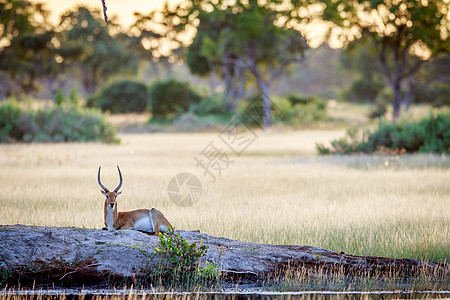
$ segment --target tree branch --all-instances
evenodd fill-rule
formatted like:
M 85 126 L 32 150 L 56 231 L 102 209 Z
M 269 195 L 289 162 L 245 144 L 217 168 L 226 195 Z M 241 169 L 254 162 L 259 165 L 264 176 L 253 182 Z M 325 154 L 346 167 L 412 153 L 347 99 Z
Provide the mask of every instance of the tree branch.
M 101 0 L 103 8 L 103 11 L 105 22 L 108 23 L 108 19 L 107 12 L 106 14 L 107 9 L 106 5 L 105 0 Z
M 386 56 L 386 43 L 384 39 L 383 39 L 381 43 L 381 48 L 379 56 L 382 68 L 386 75 L 388 80 L 392 87 L 394 85 L 394 81 L 393 79 L 387 63 Z

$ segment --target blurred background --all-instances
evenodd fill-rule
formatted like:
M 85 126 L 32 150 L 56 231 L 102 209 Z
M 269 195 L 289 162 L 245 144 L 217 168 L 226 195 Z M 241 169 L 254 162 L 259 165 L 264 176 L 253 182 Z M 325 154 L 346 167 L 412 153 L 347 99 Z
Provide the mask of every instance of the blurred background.
M 0 0 L 0 96 L 1 106 L 17 112 L 15 117 L 2 112 L 0 141 L 51 141 L 100 139 L 112 141 L 113 136 L 73 137 L 44 131 L 43 119 L 49 120 L 42 107 L 48 112 L 52 106 L 76 105 L 78 113 L 100 118 L 99 111 L 111 114 L 108 119 L 122 130 L 160 131 L 165 130 L 201 130 L 224 127 L 234 116 L 241 114 L 256 97 L 260 98 L 262 112 L 260 125 L 265 128 L 275 125 L 293 127 L 344 127 L 376 124 L 370 121 L 381 117 L 396 122 L 405 114 L 406 118 L 427 116 L 434 108 L 446 108 L 450 103 L 449 2 L 444 0 L 422 1 L 354 1 L 309 0 L 275 1 L 205 1 L 197 0 L 175 1 L 106 1 L 108 24 L 104 20 L 102 1 L 46 1 Z M 24 119 L 19 126 L 6 118 L 18 119 L 19 113 Z M 122 117 L 127 113 L 140 114 L 129 118 Z M 13 104 L 10 99 L 21 103 L 20 109 Z M 40 110 L 40 116 L 25 110 Z

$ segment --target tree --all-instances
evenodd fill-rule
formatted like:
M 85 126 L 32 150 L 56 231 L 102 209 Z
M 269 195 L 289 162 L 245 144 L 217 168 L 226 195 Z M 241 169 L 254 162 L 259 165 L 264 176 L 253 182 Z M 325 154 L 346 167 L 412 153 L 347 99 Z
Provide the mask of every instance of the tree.
M 263 118 L 263 129 L 271 126 L 271 108 L 270 95 L 272 86 L 290 64 L 301 62 L 304 57 L 304 52 L 307 46 L 305 40 L 299 32 L 289 27 L 283 17 L 290 19 L 291 8 L 283 6 L 282 1 L 268 1 L 261 3 L 254 1 L 238 1 L 230 5 L 225 1 L 220 1 L 216 4 L 193 0 L 190 12 L 186 18 L 192 21 L 195 14 L 199 22 L 198 31 L 193 43 L 188 49 L 188 60 L 191 59 L 190 66 L 194 72 L 209 72 L 213 70 L 221 70 L 226 82 L 230 80 L 232 76 L 239 78 L 246 72 L 252 75 L 262 96 Z
M 83 7 L 79 7 L 75 11 L 71 11 L 62 16 L 60 26 L 62 29 L 59 52 L 63 60 L 65 65 L 73 70 L 79 70 L 81 81 L 85 89 L 89 94 L 93 94 L 101 82 L 106 81 L 108 77 L 119 72 L 124 73 L 133 73 L 137 68 L 137 61 L 135 56 L 126 51 L 126 46 L 112 36 L 108 31 L 114 28 L 114 24 L 110 22 L 107 27 L 102 19 L 95 18 L 87 8 Z
M 249 79 L 242 67 L 225 59 L 233 55 L 226 47 L 221 49 L 222 53 L 216 53 L 216 44 L 220 42 L 221 37 L 218 33 L 218 28 L 223 29 L 229 28 L 229 23 L 230 19 L 227 11 L 221 10 L 215 10 L 211 12 L 201 12 L 199 17 L 200 23 L 197 29 L 197 33 L 192 43 L 189 47 L 186 57 L 186 62 L 189 68 L 192 73 L 201 76 L 205 76 L 214 72 L 224 79 L 225 87 L 225 95 L 229 102 L 228 109 L 232 114 L 235 111 L 238 100 L 244 97 L 245 90 L 245 86 Z
M 136 12 L 134 15 L 136 20 L 129 30 L 133 51 L 135 51 L 137 56 L 148 61 L 151 65 L 156 75 L 159 76 L 159 70 L 156 63 L 161 63 L 165 66 L 167 73 L 167 77 L 172 77 L 172 64 L 184 60 L 184 49 L 186 42 L 184 38 L 186 33 L 181 31 L 178 27 L 180 19 L 176 13 L 181 9 L 180 5 L 172 7 L 166 2 L 162 10 L 158 11 L 153 11 L 146 15 Z
M 324 14 L 324 19 L 332 22 L 345 30 L 359 29 L 359 37 L 366 36 L 374 40 L 377 49 L 379 61 L 389 84 L 393 90 L 394 95 L 393 104 L 393 120 L 395 121 L 399 118 L 402 99 L 401 89 L 404 82 L 416 73 L 425 61 L 442 52 L 449 52 L 450 48 L 447 40 L 450 29 L 447 15 L 450 10 L 450 3 L 445 0 L 404 0 L 400 1 L 386 0 L 345 0 L 341 1 L 327 0 L 317 2 L 325 3 Z
M 52 33 L 46 31 L 46 28 L 39 24 L 37 20 L 44 20 L 48 14 L 43 5 L 27 1 L 11 0 L 0 0 L 0 71 L 0 99 L 4 99 L 7 93 L 7 88 L 11 85 L 8 79 L 11 78 L 15 80 L 23 90 L 27 93 L 35 89 L 35 78 L 45 65 L 44 61 L 49 60 L 51 54 L 47 51 L 41 55 L 37 53 L 48 48 Z
M 12 39 L 10 45 L 2 51 L 0 64 L 3 70 L 7 70 L 12 78 L 15 79 L 26 95 L 38 89 L 36 85 L 37 80 L 43 78 L 47 78 L 51 87 L 54 80 L 59 73 L 59 64 L 56 59 L 57 51 L 52 42 L 54 34 L 51 30 L 43 33 L 28 32 L 17 36 Z
M 340 76 L 342 76 L 342 72 L 348 73 L 349 77 L 353 79 L 352 83 L 348 89 L 342 95 L 345 100 L 349 100 L 353 102 L 375 102 L 378 94 L 383 91 L 385 85 L 385 81 L 383 77 L 383 70 L 379 64 L 374 64 L 374 61 L 377 61 L 377 55 L 376 46 L 373 40 L 368 38 L 366 38 L 350 43 L 345 50 L 341 52 L 340 63 Z

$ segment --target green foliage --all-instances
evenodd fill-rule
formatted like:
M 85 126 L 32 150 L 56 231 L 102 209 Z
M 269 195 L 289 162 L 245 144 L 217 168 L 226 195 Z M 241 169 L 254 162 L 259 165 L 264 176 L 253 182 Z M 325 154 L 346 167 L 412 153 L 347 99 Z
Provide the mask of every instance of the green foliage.
M 163 120 L 172 119 L 177 116 L 188 111 L 193 105 L 200 102 L 201 98 L 190 86 L 188 82 L 181 82 L 174 79 L 170 79 L 165 81 L 156 81 L 150 88 L 151 111 L 153 115 L 153 118 Z
M 317 97 L 308 97 L 297 94 L 292 94 L 287 97 L 287 104 L 285 98 L 274 98 L 273 101 L 276 106 L 282 111 L 280 121 L 284 122 L 288 124 L 297 125 L 306 125 L 310 124 L 327 119 L 326 108 L 327 103 L 325 99 Z
M 55 32 L 47 31 L 43 33 L 29 32 L 16 36 L 12 38 L 9 45 L 0 50 L 0 68 L 8 73 L 20 87 L 22 91 L 26 94 L 30 93 L 39 89 L 37 82 L 38 79 L 47 78 L 45 77 L 54 79 L 61 71 L 61 65 L 56 62 L 55 57 L 57 49 L 53 46 L 52 41 Z
M 66 100 L 63 94 L 63 90 L 61 89 L 59 89 L 56 94 L 55 99 L 55 103 L 57 106 L 61 106 L 65 101 Z
M 104 111 L 108 111 L 114 114 L 117 113 L 140 112 L 146 111 L 149 100 L 149 94 L 147 86 L 144 83 L 128 79 L 123 79 L 110 82 L 101 88 L 96 94 L 96 95 L 88 99 L 88 106 L 99 107 Z
M 429 152 L 438 153 L 450 153 L 450 113 L 445 112 L 433 115 L 416 123 L 410 122 L 387 123 L 381 120 L 376 130 L 372 132 L 365 130 L 361 131 L 357 128 L 352 128 L 348 130 L 345 136 L 339 139 L 331 141 L 331 147 L 327 147 L 322 144 L 316 144 L 316 148 L 320 154 L 345 154 L 357 152 L 371 153 L 376 152 L 399 153 Z
M 78 93 L 76 89 L 72 89 L 70 92 L 69 96 L 68 97 L 68 101 L 73 105 L 78 105 L 79 101 L 79 97 Z
M 352 84 L 347 90 L 343 91 L 342 95 L 340 96 L 343 101 L 349 101 L 357 103 L 370 102 L 374 102 L 376 98 L 380 91 L 382 91 L 384 87 L 384 83 L 374 80 L 368 80 L 361 78 L 352 83 Z
M 294 94 L 287 97 L 273 97 L 271 103 L 271 114 L 272 112 L 274 122 L 279 122 L 291 125 L 307 125 L 327 119 L 326 108 L 326 100 L 318 97 L 307 97 L 296 94 Z M 263 116 L 262 101 L 261 97 L 254 96 L 241 103 L 238 107 L 238 115 L 245 125 L 255 127 L 261 127 L 263 120 Z
M 90 9 L 80 6 L 77 10 L 70 11 L 62 16 L 61 21 L 62 33 L 61 31 L 60 42 L 61 46 L 58 50 L 60 56 L 64 59 L 62 63 L 66 67 L 71 68 L 80 75 L 80 80 L 87 92 L 93 94 L 101 83 L 111 75 L 120 73 L 121 75 L 135 72 L 137 68 L 137 59 L 133 52 L 128 50 L 126 44 L 121 43 L 119 39 L 109 33 L 111 26 L 107 27 L 100 13 L 91 13 Z
M 228 99 L 222 94 L 216 94 L 218 93 L 208 96 L 202 98 L 201 101 L 196 104 L 192 105 L 191 111 L 195 114 L 200 116 L 207 115 L 214 115 L 229 116 L 230 114 Z
M 225 79 L 225 91 L 233 98 L 240 98 L 239 90 L 251 76 L 255 79 L 254 83 L 264 97 L 266 103 L 270 101 L 270 90 L 275 81 L 286 70 L 287 66 L 303 59 L 303 53 L 307 47 L 304 39 L 300 32 L 287 25 L 291 15 L 289 10 L 279 9 L 279 1 L 237 1 L 230 3 L 220 3 L 205 5 L 192 5 L 189 15 L 198 15 L 199 23 L 194 41 L 188 49 L 187 63 L 193 73 L 204 75 L 214 71 Z M 270 126 L 272 111 L 267 107 L 263 106 L 264 113 L 262 114 L 264 127 Z
M 439 107 L 446 106 L 450 106 L 450 85 L 447 83 L 439 83 L 431 84 L 417 83 L 412 86 L 414 98 L 413 103 L 429 103 L 434 106 Z
M 21 122 L 23 118 L 23 113 L 19 105 L 16 101 L 7 101 L 0 104 L 0 142 L 2 143 L 14 140 L 21 140 L 24 134 L 21 128 Z
M 202 240 L 199 247 L 196 242 L 190 243 L 184 238 L 180 237 L 180 233 L 175 233 L 173 229 L 169 228 L 168 233 L 159 233 L 159 247 L 155 247 L 155 252 L 159 255 L 161 259 L 158 266 L 151 271 L 149 275 L 151 281 L 157 281 L 163 285 L 180 288 L 191 288 L 196 287 L 200 284 L 214 284 L 219 278 L 220 273 L 217 263 L 205 261 L 205 267 L 201 267 L 202 260 L 206 255 L 208 247 L 202 244 Z
M 369 116 L 370 119 L 374 119 L 379 118 L 385 116 L 386 112 L 387 112 L 387 108 L 386 104 L 380 103 L 376 103 L 372 110 L 370 111 Z
M 4 103 L 0 104 L 0 142 L 56 142 L 97 141 L 109 143 L 118 141 L 115 134 L 115 128 L 107 122 L 105 117 L 98 111 L 94 109 L 86 109 L 71 105 L 56 106 L 35 111 L 22 109 L 17 103 L 8 101 Z
M 13 36 L 13 34 L 17 35 L 21 33 L 32 31 L 34 30 L 34 26 L 31 22 L 31 17 L 35 11 L 35 6 L 31 1 L 13 0 L 0 0 L 0 8 L 1 14 L 0 23 L 2 26 L 1 37 L 9 37 Z
M 185 238 L 181 238 L 179 233 L 175 233 L 173 229 L 170 228 L 167 234 L 163 233 L 159 233 L 159 247 L 155 247 L 156 253 L 160 254 L 175 266 L 179 266 L 184 272 L 192 272 L 196 271 L 199 267 L 202 258 L 206 253 L 208 247 L 202 244 L 198 248 L 196 243 L 189 243 Z
M 450 49 L 447 39 L 448 29 L 446 16 L 450 6 L 447 1 L 423 1 L 409 0 L 397 1 L 375 0 L 344 0 L 336 2 L 335 0 L 324 0 L 326 11 L 323 16 L 328 20 L 345 29 L 353 28 L 355 23 L 359 25 L 361 33 L 358 43 L 368 38 L 372 41 L 370 47 L 377 52 L 378 61 L 388 82 L 394 93 L 393 104 L 393 119 L 398 120 L 402 100 L 401 87 L 404 81 L 418 72 L 427 55 L 435 56 L 441 53 L 448 53 Z M 329 9 L 335 8 L 339 5 L 339 11 L 344 13 L 329 13 Z M 417 51 L 414 47 L 420 44 L 422 49 L 427 49 L 428 53 L 424 55 L 424 51 Z
M 290 102 L 292 106 L 301 105 L 307 106 L 308 105 L 314 106 L 319 110 L 326 110 L 326 107 L 327 103 L 325 99 L 318 97 L 312 96 L 308 97 L 298 94 L 292 94 L 287 97 L 287 98 Z

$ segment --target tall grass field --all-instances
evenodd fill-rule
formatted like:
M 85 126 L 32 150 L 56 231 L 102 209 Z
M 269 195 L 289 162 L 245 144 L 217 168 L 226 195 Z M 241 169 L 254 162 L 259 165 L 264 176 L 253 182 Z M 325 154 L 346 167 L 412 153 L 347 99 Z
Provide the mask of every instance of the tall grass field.
M 382 156 L 378 155 L 332 156 L 317 156 L 314 142 L 325 142 L 343 135 L 343 131 L 311 131 L 273 132 L 256 131 L 252 142 L 237 156 L 220 138 L 219 133 L 163 134 L 122 134 L 120 144 L 109 145 L 92 143 L 47 144 L 0 144 L 0 223 L 46 226 L 73 226 L 99 229 L 103 227 L 103 198 L 97 180 L 97 169 L 102 166 L 102 183 L 110 189 L 116 188 L 119 180 L 116 165 L 120 166 L 123 176 L 122 194 L 118 199 L 118 207 L 120 211 L 155 207 L 162 211 L 175 227 L 182 230 L 197 230 L 211 235 L 260 243 L 307 245 L 320 247 L 350 254 L 424 259 L 431 261 L 450 261 L 450 157 L 437 155 Z M 174 176 L 183 172 L 195 174 L 202 184 L 201 195 L 193 205 L 184 207 L 176 204 L 168 198 L 168 184 Z M 213 145 L 220 155 L 215 168 L 210 169 L 216 180 L 199 165 L 198 160 L 204 159 Z

